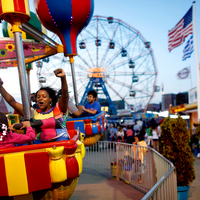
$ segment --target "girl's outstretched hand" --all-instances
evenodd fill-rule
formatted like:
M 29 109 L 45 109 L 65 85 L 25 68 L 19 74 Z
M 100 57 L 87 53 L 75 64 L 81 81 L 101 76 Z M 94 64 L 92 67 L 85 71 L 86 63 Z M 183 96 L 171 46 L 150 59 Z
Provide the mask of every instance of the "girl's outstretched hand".
M 30 126 L 31 126 L 30 123 L 30 121 L 25 121 L 21 122 L 23 126 L 19 129 L 22 129 L 26 128 Z
M 64 70 L 59 68 L 59 69 L 54 70 L 55 75 L 58 77 L 64 77 L 65 75 L 65 74 Z

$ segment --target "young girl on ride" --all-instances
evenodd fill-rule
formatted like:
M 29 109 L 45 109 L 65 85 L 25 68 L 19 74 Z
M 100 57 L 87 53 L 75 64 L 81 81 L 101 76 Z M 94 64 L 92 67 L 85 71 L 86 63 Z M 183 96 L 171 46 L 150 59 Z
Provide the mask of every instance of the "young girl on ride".
M 37 139 L 34 143 L 51 142 L 63 140 L 68 140 L 69 138 L 66 127 L 67 112 L 68 108 L 68 88 L 65 74 L 63 70 L 62 69 L 58 69 L 54 71 L 55 75 L 61 79 L 61 90 L 62 94 L 57 102 L 57 98 L 56 93 L 52 88 L 48 87 L 43 87 L 38 90 L 36 94 L 37 100 L 37 104 L 39 108 L 40 109 L 34 109 L 32 113 L 33 115 L 34 120 L 42 120 L 43 124 L 40 127 L 36 128 L 37 134 L 38 132 Z M 23 107 L 21 103 L 16 102 L 16 100 L 5 90 L 3 86 L 3 83 L 0 78 L 0 92 L 3 97 L 8 103 L 11 106 L 21 115 L 23 116 Z
M 26 128 L 26 134 L 21 134 L 15 133 L 10 130 L 9 129 L 8 124 L 8 120 L 4 113 L 0 112 L 0 148 L 13 147 L 16 145 L 14 144 L 24 144 L 29 142 L 35 139 L 35 133 L 33 129 L 30 125 L 30 123 L 31 122 L 27 121 L 22 122 L 23 126 L 22 125 L 21 129 Z

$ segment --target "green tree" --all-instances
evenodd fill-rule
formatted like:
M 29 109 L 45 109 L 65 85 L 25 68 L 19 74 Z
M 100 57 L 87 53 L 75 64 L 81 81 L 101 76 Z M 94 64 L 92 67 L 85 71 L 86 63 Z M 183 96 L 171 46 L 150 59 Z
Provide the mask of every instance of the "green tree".
M 193 153 L 192 155 L 191 149 L 189 145 L 190 136 L 189 131 L 187 128 L 187 122 L 182 119 L 183 118 L 179 116 L 179 117 L 175 119 L 171 119 L 170 117 L 164 119 L 164 120 L 161 126 L 161 144 L 160 153 L 174 164 L 177 174 L 177 185 L 180 186 L 189 186 L 189 185 L 195 178 L 195 172 L 193 164 L 194 162 Z

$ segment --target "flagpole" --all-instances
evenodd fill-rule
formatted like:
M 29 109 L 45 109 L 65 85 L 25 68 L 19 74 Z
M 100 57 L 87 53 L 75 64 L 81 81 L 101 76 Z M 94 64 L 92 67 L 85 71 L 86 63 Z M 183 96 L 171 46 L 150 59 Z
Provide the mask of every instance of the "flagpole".
M 197 102 L 198 118 L 198 123 L 200 120 L 200 89 L 199 74 L 199 67 L 198 52 L 197 34 L 196 23 L 196 18 L 195 5 L 195 1 L 193 1 L 193 14 L 194 22 L 193 26 L 195 35 L 194 33 L 195 38 L 194 36 L 195 42 L 195 50 L 196 62 L 196 66 L 197 82 Z

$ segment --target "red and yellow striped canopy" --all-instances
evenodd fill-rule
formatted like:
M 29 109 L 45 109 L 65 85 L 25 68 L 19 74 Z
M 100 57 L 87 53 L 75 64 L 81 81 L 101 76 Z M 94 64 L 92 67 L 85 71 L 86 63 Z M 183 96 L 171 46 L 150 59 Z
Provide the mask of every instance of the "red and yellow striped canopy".
M 25 23 L 23 22 L 27 22 L 30 18 L 30 15 L 29 4 L 28 0 L 0 0 L 0 18 L 2 18 L 7 21 L 11 23 L 12 23 L 14 17 L 18 17 L 20 18 L 20 22 Z M 16 15 L 13 15 L 14 14 Z M 10 21 L 11 19 L 11 22 Z

